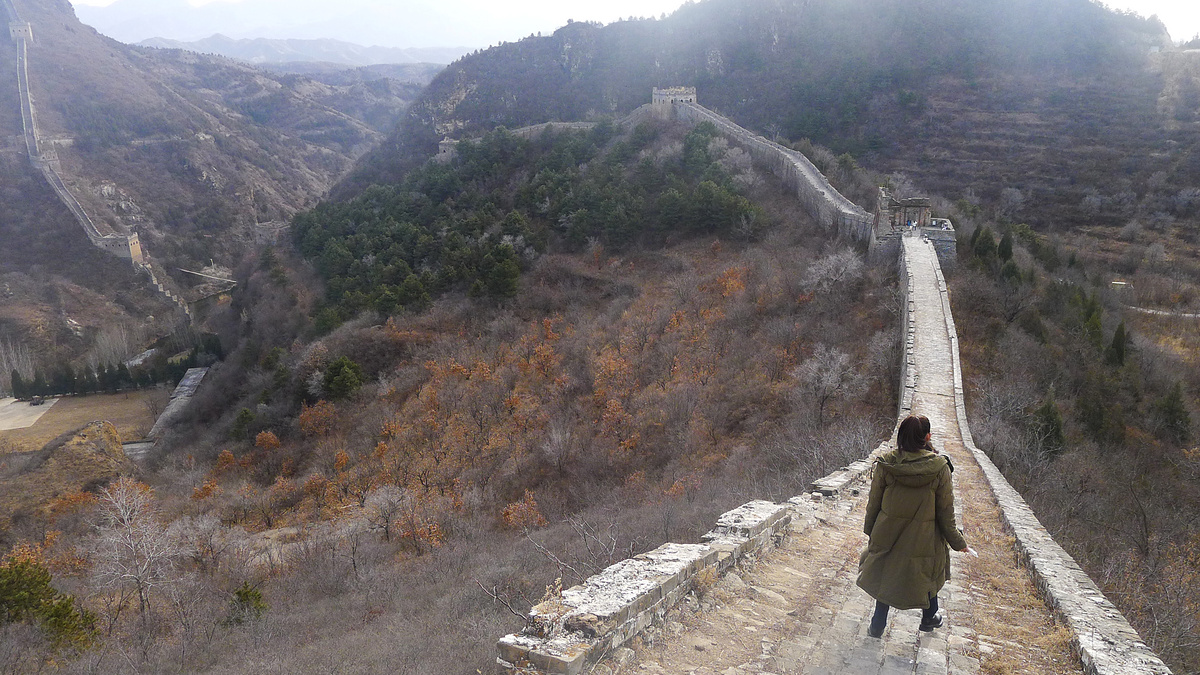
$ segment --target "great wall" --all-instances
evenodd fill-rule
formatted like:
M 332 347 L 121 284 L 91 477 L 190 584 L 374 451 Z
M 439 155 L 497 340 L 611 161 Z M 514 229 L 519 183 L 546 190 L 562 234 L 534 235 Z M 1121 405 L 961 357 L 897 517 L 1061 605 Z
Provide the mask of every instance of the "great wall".
M 781 675 L 785 673 L 920 674 L 981 672 L 981 658 L 998 653 L 1036 663 L 1029 626 L 1064 626 L 1077 661 L 1072 670 L 1093 675 L 1170 675 L 1170 671 L 1074 560 L 1058 545 L 984 452 L 973 444 L 967 420 L 958 342 L 942 267 L 954 260 L 954 230 L 926 223 L 897 230 L 883 220 L 897 203 L 882 192 L 874 216 L 840 195 L 805 156 L 754 134 L 696 103 L 694 88 L 655 89 L 653 101 L 622 120 L 630 124 L 652 115 L 691 124 L 709 121 L 732 143 L 748 150 L 757 165 L 776 174 L 818 224 L 860 244 L 874 261 L 899 260 L 902 295 L 902 358 L 898 408 L 900 419 L 914 411 L 931 418 L 935 443 L 954 460 L 956 511 L 978 559 L 954 555 L 954 576 L 940 595 L 946 624 L 932 633 L 918 632 L 916 612 L 895 614 L 882 640 L 865 634 L 874 602 L 854 585 L 859 553 L 867 541 L 861 530 L 872 458 L 891 446 L 887 440 L 867 457 L 820 480 L 784 504 L 756 500 L 723 515 L 699 544 L 670 543 L 621 562 L 531 608 L 524 629 L 499 639 L 497 663 L 514 673 L 691 673 L 695 675 Z M 1028 608 L 1006 600 L 997 587 L 1024 584 L 1043 601 Z M 638 652 L 623 646 L 641 636 Z M 1042 672 L 1033 664 L 1018 672 Z
M 24 142 L 30 161 L 42 174 L 61 202 L 66 206 L 83 230 L 93 246 L 111 255 L 130 261 L 138 271 L 146 275 L 155 291 L 172 303 L 190 320 L 191 312 L 186 301 L 166 287 L 158 277 L 142 248 L 138 233 L 118 232 L 106 225 L 99 226 L 88 214 L 62 178 L 61 166 L 54 146 L 43 143 L 38 129 L 36 111 L 29 80 L 29 44 L 35 41 L 32 23 L 22 21 L 12 0 L 3 0 L 3 5 L 9 20 L 10 37 L 17 51 L 17 75 Z

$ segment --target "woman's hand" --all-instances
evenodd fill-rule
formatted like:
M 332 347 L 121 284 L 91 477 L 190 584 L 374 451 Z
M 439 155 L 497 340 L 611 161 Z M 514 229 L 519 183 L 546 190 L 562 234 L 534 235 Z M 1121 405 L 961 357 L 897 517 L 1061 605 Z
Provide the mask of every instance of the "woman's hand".
M 978 557 L 978 553 L 968 545 L 968 546 L 959 552 L 970 555 L 974 557 Z

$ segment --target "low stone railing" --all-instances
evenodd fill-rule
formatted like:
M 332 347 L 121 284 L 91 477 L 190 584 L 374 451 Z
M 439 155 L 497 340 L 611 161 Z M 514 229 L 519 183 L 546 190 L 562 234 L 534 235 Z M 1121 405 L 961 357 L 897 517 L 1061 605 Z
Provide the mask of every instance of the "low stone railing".
M 667 543 L 652 551 L 622 561 L 531 609 L 526 628 L 520 633 L 508 635 L 498 641 L 498 663 L 511 671 L 568 675 L 580 674 L 588 663 L 597 661 L 658 621 L 693 589 L 698 579 L 714 579 L 741 561 L 756 558 L 779 545 L 790 530 L 801 530 L 817 522 L 822 506 L 842 498 L 870 471 L 870 458 L 847 466 L 811 484 L 810 491 L 783 504 L 755 500 L 720 516 L 713 530 L 704 535 L 700 544 Z M 879 446 L 871 456 L 886 449 L 886 443 Z

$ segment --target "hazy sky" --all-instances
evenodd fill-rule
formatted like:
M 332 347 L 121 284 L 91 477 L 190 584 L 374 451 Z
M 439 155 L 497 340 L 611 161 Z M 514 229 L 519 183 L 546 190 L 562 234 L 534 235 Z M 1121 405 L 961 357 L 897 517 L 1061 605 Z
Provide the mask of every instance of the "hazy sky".
M 216 8 L 232 17 L 239 15 L 238 9 L 249 9 L 249 4 L 287 7 L 269 24 L 247 25 L 243 32 L 231 27 L 221 31 L 232 37 L 257 37 L 250 32 L 271 32 L 264 37 L 332 37 L 348 40 L 357 31 L 360 38 L 354 42 L 402 47 L 459 45 L 476 48 L 502 41 L 514 41 L 532 33 L 548 33 L 566 23 L 568 19 L 609 22 L 630 16 L 656 16 L 676 10 L 682 0 L 525 0 L 352 0 L 309 2 L 293 0 L 186 0 L 194 8 L 208 5 L 206 15 L 217 15 Z M 1200 32 L 1200 0 L 1113 0 L 1104 4 L 1114 8 L 1129 9 L 1146 16 L 1157 14 L 1176 41 L 1188 39 Z M 147 29 L 126 18 L 124 36 L 115 30 L 105 31 L 121 40 L 134 41 L 151 37 L 165 37 L 189 40 L 208 36 L 211 22 L 185 22 L 152 35 L 134 35 Z M 75 5 L 107 6 L 119 1 L 132 16 L 185 0 L 71 0 Z M 320 14 L 350 7 L 361 8 L 334 18 Z M 377 7 L 382 13 L 380 22 L 362 21 L 370 12 Z M 388 20 L 401 15 L 410 16 L 412 21 Z M 439 34 L 433 26 L 447 31 Z

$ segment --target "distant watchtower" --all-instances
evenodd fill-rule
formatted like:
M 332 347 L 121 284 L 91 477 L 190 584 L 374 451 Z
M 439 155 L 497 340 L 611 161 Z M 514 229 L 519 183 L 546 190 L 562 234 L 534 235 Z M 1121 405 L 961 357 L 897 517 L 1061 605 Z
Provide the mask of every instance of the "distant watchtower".
M 675 87 L 661 88 L 654 87 L 652 95 L 652 108 L 657 116 L 667 118 L 672 117 L 673 103 L 697 103 L 696 87 Z
M 438 152 L 433 161 L 439 163 L 448 163 L 454 159 L 457 155 L 457 146 L 459 141 L 453 139 L 445 138 L 439 142 Z
M 27 22 L 14 21 L 9 24 L 10 34 L 10 38 L 15 42 L 24 39 L 33 43 L 33 34 L 32 25 Z

